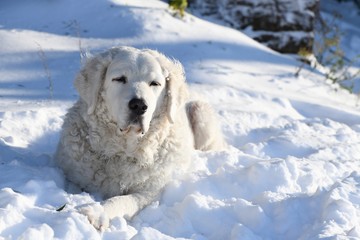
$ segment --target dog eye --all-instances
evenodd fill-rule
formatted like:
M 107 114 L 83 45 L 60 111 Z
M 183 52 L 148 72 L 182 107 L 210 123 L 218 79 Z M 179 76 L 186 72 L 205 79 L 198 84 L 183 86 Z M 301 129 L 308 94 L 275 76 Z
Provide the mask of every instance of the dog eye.
M 149 85 L 152 86 L 161 86 L 161 84 L 160 83 L 156 81 L 152 81 L 152 83 L 151 81 Z
M 124 84 L 127 83 L 127 79 L 126 76 L 120 76 L 122 77 L 113 78 L 112 81 L 120 82 Z

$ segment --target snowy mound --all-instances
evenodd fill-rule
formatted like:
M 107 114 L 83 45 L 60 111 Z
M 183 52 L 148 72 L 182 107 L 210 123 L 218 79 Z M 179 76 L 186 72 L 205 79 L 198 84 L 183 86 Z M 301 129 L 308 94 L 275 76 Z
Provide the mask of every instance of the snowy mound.
M 237 31 L 188 15 L 182 20 L 173 17 L 164 2 L 152 0 L 110 1 L 85 0 L 39 1 L 0 1 L 0 239 L 146 239 L 277 239 L 360 238 L 360 116 L 356 97 L 334 86 L 327 85 L 319 73 L 303 70 L 298 78 L 294 74 L 300 64 L 290 57 L 273 52 Z M 73 78 L 80 66 L 79 48 L 96 52 L 116 45 L 153 48 L 182 61 L 191 90 L 208 98 L 218 113 L 224 134 L 231 147 L 228 152 L 196 152 L 193 157 L 193 172 L 171 182 L 164 190 L 159 200 L 144 209 L 131 222 L 119 217 L 113 220 L 109 229 L 102 233 L 96 231 L 84 216 L 75 211 L 75 206 L 100 200 L 95 194 L 85 193 L 65 181 L 63 173 L 53 164 L 52 155 L 55 149 L 64 114 L 78 96 L 72 85 Z

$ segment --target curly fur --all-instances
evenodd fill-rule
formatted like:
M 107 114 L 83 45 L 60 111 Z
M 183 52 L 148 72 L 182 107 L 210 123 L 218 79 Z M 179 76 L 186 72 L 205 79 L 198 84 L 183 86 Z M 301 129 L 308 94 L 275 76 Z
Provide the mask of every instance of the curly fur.
M 171 179 L 173 174 L 186 170 L 190 161 L 192 151 L 195 147 L 202 150 L 213 150 L 222 149 L 225 145 L 218 126 L 212 112 L 207 104 L 200 102 L 188 102 L 189 96 L 182 66 L 179 62 L 167 58 L 163 55 L 153 50 L 141 50 L 129 47 L 117 47 L 95 56 L 87 61 L 75 79 L 75 85 L 81 97 L 68 112 L 65 119 L 61 136 L 55 158 L 58 164 L 63 170 L 68 179 L 86 191 L 101 193 L 106 200 L 100 206 L 88 205 L 79 207 L 79 211 L 87 215 L 91 223 L 96 227 L 100 229 L 106 228 L 110 219 L 116 216 L 132 217 L 138 211 L 156 198 L 166 183 Z M 133 132 L 125 133 L 121 131 L 117 122 L 111 115 L 106 98 L 107 93 L 104 87 L 109 65 L 119 56 L 125 58 L 142 54 L 160 66 L 166 85 L 162 91 L 159 103 L 152 115 L 148 130 L 142 135 Z M 115 101 L 124 101 L 120 95 Z

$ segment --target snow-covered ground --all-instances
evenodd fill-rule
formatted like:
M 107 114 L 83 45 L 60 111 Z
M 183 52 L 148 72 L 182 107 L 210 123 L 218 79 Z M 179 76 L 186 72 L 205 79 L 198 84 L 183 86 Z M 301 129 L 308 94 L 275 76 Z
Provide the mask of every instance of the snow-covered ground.
M 273 52 L 237 31 L 188 15 L 182 20 L 172 17 L 165 2 L 150 0 L 111 0 L 103 1 L 89 0 L 35 1 L 19 0 L 15 1 L 0 1 L 0 239 L 131 239 L 244 239 L 360 239 L 360 113 L 356 97 L 336 86 L 325 83 L 322 75 L 304 69 L 299 77 L 294 76 L 300 64 L 290 57 Z M 218 113 L 226 139 L 231 145 L 231 150 L 222 152 L 194 152 L 192 172 L 180 179 L 176 179 L 167 186 L 159 199 L 142 211 L 131 222 L 119 217 L 113 220 L 109 229 L 102 233 L 96 231 L 84 216 L 75 211 L 75 206 L 100 200 L 94 194 L 81 192 L 66 182 L 62 173 L 54 164 L 52 159 L 64 115 L 78 96 L 72 85 L 73 78 L 80 66 L 79 48 L 97 52 L 116 45 L 154 48 L 181 61 L 184 65 L 192 92 L 206 96 Z M 65 205 L 61 211 L 55 211 Z

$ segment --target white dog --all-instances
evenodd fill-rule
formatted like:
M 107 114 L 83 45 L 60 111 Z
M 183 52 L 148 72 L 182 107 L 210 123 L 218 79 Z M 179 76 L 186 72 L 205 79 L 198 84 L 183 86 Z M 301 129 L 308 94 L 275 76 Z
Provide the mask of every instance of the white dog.
M 69 180 L 87 191 L 101 193 L 106 200 L 100 204 L 87 205 L 79 207 L 80 212 L 88 216 L 89 221 L 99 230 L 108 227 L 109 219 L 118 216 L 130 218 L 156 198 L 175 172 L 184 171 L 188 167 L 193 149 L 208 150 L 224 149 L 225 144 L 214 114 L 208 104 L 196 101 L 190 102 L 182 66 L 179 62 L 171 60 L 156 51 L 146 49 L 142 50 L 129 47 L 116 47 L 88 59 L 75 80 L 75 86 L 81 97 L 66 115 L 60 140 L 55 158 Z

